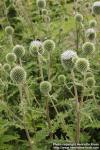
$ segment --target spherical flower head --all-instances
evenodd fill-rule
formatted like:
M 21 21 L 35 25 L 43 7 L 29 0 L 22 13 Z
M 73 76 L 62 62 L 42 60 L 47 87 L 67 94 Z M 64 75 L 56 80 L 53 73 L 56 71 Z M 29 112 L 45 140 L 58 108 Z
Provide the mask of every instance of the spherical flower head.
M 92 77 L 88 77 L 86 80 L 86 85 L 91 88 L 92 87 L 96 86 L 95 85 L 95 79 Z
M 77 53 L 75 51 L 71 50 L 68 50 L 64 52 L 61 54 L 61 60 L 62 66 L 63 66 L 65 70 L 70 69 L 74 68 L 73 67 L 72 59 L 75 57 L 77 57 Z
M 88 72 L 85 74 L 85 78 L 91 77 L 95 77 L 94 76 L 92 72 Z
M 96 15 L 100 15 L 100 1 L 96 1 L 98 2 L 94 2 L 93 7 L 92 6 L 93 11 Z
M 14 31 L 13 27 L 9 26 L 8 25 L 5 29 L 6 34 L 11 35 L 15 32 Z
M 46 6 L 46 1 L 44 0 L 37 0 L 37 6 L 41 9 L 45 8 Z
M 83 58 L 78 58 L 75 64 L 75 67 L 78 71 L 83 73 L 87 71 L 88 70 L 90 65 L 89 66 L 89 61 L 87 59 Z
M 78 22 L 82 22 L 83 21 L 83 17 L 82 14 L 77 13 L 75 16 L 75 20 Z
M 52 87 L 51 83 L 47 81 L 44 81 L 40 83 L 40 89 L 41 93 L 43 93 L 45 95 L 49 94 L 50 90 L 51 92 Z
M 96 27 L 97 23 L 97 21 L 93 19 L 94 20 L 90 20 L 89 24 L 90 28 L 92 28 Z
M 29 48 L 30 54 L 33 56 L 37 56 L 38 53 L 43 54 L 44 52 L 43 46 L 42 42 L 41 42 L 37 40 L 38 41 L 32 41 Z
M 17 59 L 15 54 L 13 53 L 8 53 L 6 56 L 6 60 L 7 62 L 12 64 L 13 63 L 17 60 L 15 59 Z
M 11 70 L 11 66 L 7 63 L 6 62 L 3 66 L 4 71 L 9 72 Z
M 66 82 L 66 78 L 65 75 L 59 75 L 58 78 L 59 83 L 65 84 L 64 83 Z
M 84 54 L 88 55 L 93 54 L 93 53 L 95 50 L 95 45 L 94 44 L 90 42 L 87 42 L 83 44 L 82 49 L 84 53 Z
M 17 57 L 18 58 L 22 58 L 25 54 L 25 48 L 21 45 L 17 45 L 13 48 L 13 52 Z
M 96 31 L 92 28 L 90 28 L 86 30 L 86 37 L 90 40 L 94 40 L 96 37 Z
M 53 40 L 46 40 L 46 42 L 45 40 L 43 44 L 44 50 L 45 50 L 49 52 L 54 50 L 55 48 L 55 44 Z
M 26 72 L 23 67 L 17 66 L 13 68 L 10 73 L 10 77 L 12 81 L 18 84 L 19 84 L 23 83 L 26 79 Z
M 43 15 L 47 15 L 48 14 L 48 10 L 46 9 L 42 9 L 42 13 Z

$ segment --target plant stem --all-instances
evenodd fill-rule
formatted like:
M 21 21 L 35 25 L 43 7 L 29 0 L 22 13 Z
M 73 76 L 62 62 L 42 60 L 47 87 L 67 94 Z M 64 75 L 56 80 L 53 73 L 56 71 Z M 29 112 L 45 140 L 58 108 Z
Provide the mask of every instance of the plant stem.
M 33 150 L 31 138 L 28 130 L 26 124 L 26 115 L 25 110 L 26 109 L 22 108 L 23 122 L 23 124 L 26 134 L 29 144 L 31 150 Z M 22 88 L 23 86 L 22 85 L 18 85 L 18 88 L 19 90 L 21 103 L 23 103 L 23 95 Z
M 38 52 L 38 58 L 39 68 L 40 72 L 41 80 L 44 81 L 43 71 L 41 59 L 41 56 Z
M 75 96 L 76 104 L 76 143 L 79 143 L 80 141 L 80 105 L 78 99 L 77 86 L 76 88 L 75 81 L 75 77 L 73 69 L 71 72 L 73 83 Z
M 50 81 L 51 73 L 51 53 L 48 53 L 48 81 Z

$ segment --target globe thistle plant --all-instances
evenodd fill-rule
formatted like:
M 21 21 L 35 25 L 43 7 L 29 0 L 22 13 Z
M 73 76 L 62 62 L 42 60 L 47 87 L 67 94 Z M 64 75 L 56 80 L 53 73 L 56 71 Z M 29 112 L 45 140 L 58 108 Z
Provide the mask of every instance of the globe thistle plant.
M 6 34 L 11 35 L 15 32 L 14 31 L 13 27 L 9 26 L 8 25 L 5 29 Z
M 93 8 L 92 6 L 93 11 L 96 15 L 100 15 L 100 1 L 96 1 L 95 3 L 94 1 Z
M 47 15 L 48 14 L 48 10 L 46 9 L 42 9 L 42 13 L 43 15 Z
M 91 88 L 92 87 L 96 86 L 95 85 L 95 79 L 92 77 L 88 77 L 86 80 L 86 85 Z
M 46 1 L 44 0 L 37 0 L 37 4 L 38 8 L 42 9 L 46 7 Z
M 96 31 L 92 28 L 90 28 L 86 30 L 86 37 L 90 40 L 94 40 L 96 37 Z
M 13 48 L 13 52 L 17 57 L 18 59 L 22 58 L 25 54 L 25 48 L 21 45 L 17 45 Z
M 74 57 L 77 57 L 77 53 L 75 51 L 71 50 L 68 50 L 64 52 L 61 54 L 61 60 L 62 66 L 63 66 L 65 70 L 70 69 L 72 69 L 73 65 L 72 60 Z
M 95 50 L 95 45 L 94 44 L 90 42 L 87 42 L 83 44 L 82 49 L 84 53 L 84 54 L 88 55 L 93 54 L 93 53 Z
M 66 78 L 65 75 L 59 75 L 58 78 L 59 83 L 65 84 L 64 83 L 66 82 Z
M 11 66 L 7 63 L 6 62 L 3 66 L 4 71 L 9 72 L 11 70 Z
M 83 58 L 78 58 L 75 64 L 75 67 L 79 72 L 83 73 L 89 70 L 89 65 L 90 67 L 89 62 L 87 59 Z
M 75 20 L 78 22 L 82 22 L 83 21 L 83 17 L 82 14 L 77 13 L 75 16 Z
M 97 25 L 97 21 L 95 20 L 90 20 L 89 25 L 90 28 L 95 28 Z
M 26 72 L 23 67 L 17 66 L 13 68 L 10 73 L 10 77 L 12 81 L 18 84 L 19 84 L 23 83 L 26 79 Z
M 90 77 L 94 77 L 93 73 L 91 72 L 86 72 L 85 77 L 86 78 Z
M 46 40 L 46 42 L 45 40 L 43 44 L 44 50 L 49 52 L 54 50 L 55 48 L 55 44 L 53 40 Z
M 47 81 L 43 81 L 42 83 L 41 81 L 40 88 L 41 93 L 45 94 L 43 95 L 48 95 L 52 88 L 52 87 L 51 83 Z
M 16 55 L 13 53 L 8 53 L 6 56 L 6 60 L 7 62 L 12 64 L 13 63 L 16 61 Z

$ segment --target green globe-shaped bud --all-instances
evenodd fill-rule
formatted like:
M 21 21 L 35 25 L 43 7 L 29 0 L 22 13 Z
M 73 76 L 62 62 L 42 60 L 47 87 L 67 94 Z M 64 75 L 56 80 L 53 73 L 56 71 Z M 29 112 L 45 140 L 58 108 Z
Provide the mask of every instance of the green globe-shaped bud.
M 71 50 L 68 50 L 64 52 L 61 54 L 61 61 L 62 65 L 66 71 L 67 70 L 69 69 L 69 70 L 73 68 L 73 64 L 72 59 L 75 57 L 77 57 L 77 53 L 75 51 Z
M 18 58 L 22 58 L 25 54 L 25 48 L 21 45 L 17 45 L 13 48 L 13 52 L 17 57 Z
M 92 72 L 88 72 L 85 74 L 85 78 L 91 77 L 95 77 L 94 76 Z
M 30 54 L 35 57 L 37 57 L 37 55 L 38 53 L 43 54 L 44 52 L 44 51 L 43 47 L 42 42 L 38 41 L 32 41 L 29 48 Z
M 46 1 L 44 0 L 37 0 L 37 6 L 41 9 L 45 8 L 46 6 Z
M 11 66 L 7 63 L 6 62 L 3 66 L 4 71 L 9 72 L 11 70 Z
M 66 78 L 65 75 L 59 75 L 58 78 L 59 83 L 64 84 L 66 82 Z
M 97 21 L 95 20 L 90 20 L 89 24 L 90 28 L 93 28 L 97 26 Z
M 86 37 L 90 40 L 94 40 L 96 37 L 96 32 L 93 28 L 89 28 L 86 32 Z
M 88 2 L 84 5 L 88 8 L 90 5 L 90 3 Z
M 78 22 L 82 22 L 83 21 L 83 17 L 82 14 L 77 13 L 75 16 L 75 20 Z
M 51 91 L 52 87 L 51 83 L 47 81 L 43 81 L 42 83 L 41 81 L 40 88 L 41 94 L 42 92 L 45 96 L 46 95 Z
M 75 67 L 78 71 L 83 73 L 87 71 L 88 70 L 90 65 L 89 64 L 88 60 L 84 58 L 78 58 L 75 64 Z
M 84 53 L 84 54 L 88 55 L 93 54 L 93 53 L 95 50 L 95 45 L 94 44 L 90 42 L 87 42 L 83 44 L 82 49 Z
M 6 34 L 11 35 L 15 32 L 14 31 L 13 27 L 9 26 L 8 25 L 5 29 Z
M 92 10 L 93 8 L 93 12 L 97 15 L 100 15 L 100 1 L 96 1 L 98 2 L 94 2 L 93 6 Z
M 46 40 L 46 42 L 45 40 L 43 44 L 44 50 L 45 50 L 49 52 L 54 50 L 55 48 L 55 44 L 53 40 Z
M 48 10 L 46 9 L 42 9 L 42 13 L 43 15 L 47 15 L 48 14 Z
M 95 79 L 92 77 L 88 77 L 86 80 L 86 85 L 91 88 L 92 87 L 96 86 L 95 85 Z
M 8 53 L 6 56 L 6 60 L 7 62 L 12 64 L 13 63 L 16 61 L 16 55 L 13 53 Z
M 23 67 L 17 66 L 13 68 L 10 73 L 10 77 L 12 81 L 18 84 L 23 83 L 26 79 L 26 72 Z

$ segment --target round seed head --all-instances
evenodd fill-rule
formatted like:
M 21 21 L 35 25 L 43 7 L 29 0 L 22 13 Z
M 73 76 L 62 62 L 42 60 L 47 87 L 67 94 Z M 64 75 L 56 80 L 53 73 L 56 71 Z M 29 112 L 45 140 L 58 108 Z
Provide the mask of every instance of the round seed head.
M 93 7 L 92 6 L 93 11 L 96 15 L 100 15 L 100 1 L 96 1 L 98 2 L 94 2 Z
M 37 56 L 38 53 L 43 54 L 44 52 L 44 51 L 43 47 L 42 42 L 38 41 L 32 41 L 30 45 L 30 46 L 29 50 L 31 55 L 33 56 Z
M 13 48 L 13 52 L 17 57 L 18 58 L 22 58 L 25 54 L 25 48 L 21 45 L 17 45 Z
M 15 32 L 14 31 L 13 27 L 9 26 L 8 25 L 5 29 L 6 34 L 11 35 Z
M 6 62 L 3 66 L 4 71 L 9 72 L 11 70 L 11 66 L 7 63 Z
M 83 21 L 83 17 L 82 14 L 77 13 L 75 16 L 75 20 L 78 22 L 82 22 Z
M 96 27 L 97 23 L 97 21 L 95 20 L 90 20 L 89 24 L 90 28 L 92 28 Z
M 53 40 L 46 40 L 46 42 L 45 40 L 43 44 L 44 50 L 45 50 L 49 52 L 55 49 L 55 44 Z
M 41 81 L 40 88 L 41 94 L 42 92 L 45 96 L 46 95 L 51 91 L 52 87 L 51 83 L 47 81 L 43 81 L 42 83 Z
M 10 73 L 10 77 L 12 81 L 18 84 L 23 83 L 26 79 L 26 72 L 23 67 L 17 66 L 13 68 Z
M 44 0 L 37 0 L 37 6 L 41 9 L 45 8 L 46 6 L 46 1 Z
M 90 42 L 87 42 L 83 44 L 82 49 L 85 54 L 88 55 L 92 54 L 95 50 L 95 45 L 94 44 Z
M 88 72 L 85 74 L 85 78 L 91 77 L 95 77 L 94 76 L 92 72 Z
M 93 28 L 89 28 L 86 32 L 86 37 L 90 40 L 94 40 L 96 37 L 96 33 L 94 29 Z
M 6 56 L 6 61 L 9 63 L 14 63 L 16 60 L 16 55 L 13 53 L 8 53 Z
M 64 84 L 66 80 L 66 79 L 65 75 L 59 75 L 58 78 L 59 83 L 60 83 Z
M 86 80 L 86 84 L 88 87 L 92 87 L 95 86 L 95 79 L 92 77 L 88 77 Z
M 85 72 L 89 69 L 89 63 L 87 59 L 83 58 L 78 58 L 75 64 L 76 69 L 80 72 L 84 73 Z
M 48 10 L 46 9 L 42 9 L 42 13 L 43 15 L 47 15 L 48 14 Z
M 64 52 L 61 54 L 61 60 L 62 66 L 63 66 L 65 70 L 70 69 L 74 68 L 73 67 L 73 64 L 72 59 L 75 57 L 77 57 L 77 53 L 75 51 L 71 50 L 68 50 Z

